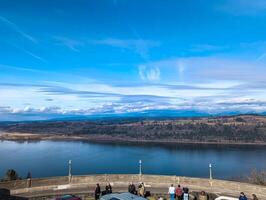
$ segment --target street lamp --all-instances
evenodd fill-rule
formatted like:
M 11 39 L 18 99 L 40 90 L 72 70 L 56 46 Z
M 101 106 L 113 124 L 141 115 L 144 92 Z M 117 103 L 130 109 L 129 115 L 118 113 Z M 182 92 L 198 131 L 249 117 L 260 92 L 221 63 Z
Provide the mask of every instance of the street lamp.
M 71 178 L 72 174 L 71 175 L 72 171 L 72 162 L 70 159 L 68 163 L 69 171 L 68 175 L 69 179 L 69 184 L 71 182 Z
M 143 161 L 139 160 L 139 175 L 142 175 L 142 162 Z
M 209 179 L 212 180 L 212 164 L 210 162 L 209 167 Z

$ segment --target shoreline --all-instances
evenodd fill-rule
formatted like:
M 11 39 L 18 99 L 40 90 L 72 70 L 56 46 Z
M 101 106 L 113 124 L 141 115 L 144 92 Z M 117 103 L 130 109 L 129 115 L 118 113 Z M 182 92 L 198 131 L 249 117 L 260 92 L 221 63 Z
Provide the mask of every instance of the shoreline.
M 148 140 L 142 139 L 128 138 L 114 137 L 106 135 L 75 135 L 53 134 L 40 134 L 24 133 L 20 133 L 0 132 L 0 141 L 16 141 L 21 142 L 32 141 L 75 141 L 88 142 L 99 143 L 122 144 L 150 144 L 173 145 L 201 145 L 232 146 L 266 146 L 266 142 L 242 142 L 222 141 L 219 142 L 215 141 L 205 141 L 171 140 Z

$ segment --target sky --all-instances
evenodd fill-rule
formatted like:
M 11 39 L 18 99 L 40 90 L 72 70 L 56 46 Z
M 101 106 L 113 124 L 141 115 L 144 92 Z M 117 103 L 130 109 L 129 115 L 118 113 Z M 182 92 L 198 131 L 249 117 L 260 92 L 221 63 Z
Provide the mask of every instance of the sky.
M 266 109 L 266 0 L 232 0 L 96 0 L 0 0 L 0 120 L 47 119 L 51 118 L 83 115 L 139 113 L 159 110 L 194 111 L 212 114 L 231 113 L 264 113 Z

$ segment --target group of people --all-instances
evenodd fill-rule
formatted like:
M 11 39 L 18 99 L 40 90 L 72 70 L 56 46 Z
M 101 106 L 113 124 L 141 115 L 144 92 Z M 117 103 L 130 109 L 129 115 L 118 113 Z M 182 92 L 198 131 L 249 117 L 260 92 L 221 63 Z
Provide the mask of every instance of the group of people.
M 175 188 L 172 183 L 172 185 L 169 188 L 168 193 L 170 196 L 170 200 L 191 200 L 189 193 L 189 189 L 185 187 L 183 188 L 179 185 Z M 198 200 L 209 200 L 209 196 L 205 191 L 201 191 L 198 196 Z M 239 200 L 249 200 L 246 196 L 243 192 L 241 192 L 239 198 Z M 250 200 L 258 200 L 257 196 L 254 194 L 252 194 L 252 198 Z
M 95 194 L 95 200 L 99 200 L 99 199 L 101 195 L 110 194 L 112 193 L 112 187 L 110 183 L 107 184 L 105 188 L 105 190 L 101 191 L 101 188 L 98 182 L 96 185 L 96 186 L 94 194 Z
M 179 185 L 175 188 L 172 183 L 168 190 L 168 193 L 170 197 L 170 200 L 191 200 L 189 193 L 189 189 L 187 187 L 183 187 L 183 188 Z M 146 191 L 145 186 L 143 182 L 139 184 L 138 188 L 131 182 L 128 187 L 128 192 L 132 194 L 141 196 L 142 197 L 146 197 Z M 95 193 L 95 200 L 99 200 L 99 199 L 101 195 L 110 194 L 112 193 L 112 187 L 110 183 L 107 184 L 105 188 L 105 190 L 101 191 L 101 187 L 100 187 L 99 183 L 96 184 Z M 198 200 L 209 200 L 209 196 L 205 191 L 201 191 L 199 195 L 198 196 Z M 239 198 L 239 200 L 248 200 L 248 199 L 244 193 L 242 192 L 241 191 Z M 257 196 L 254 194 L 252 194 L 252 198 L 249 200 L 258 200 Z
M 143 182 L 139 184 L 138 189 L 137 191 L 135 184 L 134 186 L 134 183 L 130 183 L 128 187 L 128 192 L 132 194 L 138 195 L 144 197 L 146 197 L 146 189 L 144 184 Z
M 169 188 L 168 193 L 170 196 L 170 200 L 176 200 L 174 199 L 181 200 L 188 200 L 190 199 L 189 190 L 187 187 L 181 188 L 180 184 L 179 186 L 175 188 L 172 183 L 171 186 Z M 199 199 L 201 200 L 205 200 L 205 199 Z M 209 200 L 207 198 L 206 200 Z
M 241 192 L 239 198 L 239 200 L 248 200 L 248 199 L 244 193 L 245 192 Z M 252 198 L 249 200 L 258 200 L 258 197 L 254 194 L 252 194 Z
M 148 196 L 145 194 L 147 193 L 145 187 L 144 183 L 143 182 L 139 184 L 138 189 L 136 187 L 133 183 L 130 183 L 128 187 L 128 192 L 132 194 L 137 195 L 144 197 Z M 112 187 L 109 182 L 108 184 L 107 184 L 104 191 L 101 191 L 101 188 L 98 182 L 96 185 L 95 191 L 94 195 L 95 193 L 95 200 L 99 200 L 100 196 L 103 195 L 112 193 Z

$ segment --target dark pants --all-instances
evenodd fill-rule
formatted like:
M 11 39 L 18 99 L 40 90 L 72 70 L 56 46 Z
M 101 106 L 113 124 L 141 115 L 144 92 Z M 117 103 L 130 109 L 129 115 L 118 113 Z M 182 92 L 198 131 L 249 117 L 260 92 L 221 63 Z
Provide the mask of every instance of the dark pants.
M 182 200 L 182 196 L 176 196 L 176 199 L 178 200 Z
M 100 196 L 100 194 L 95 194 L 95 200 L 99 200 Z

